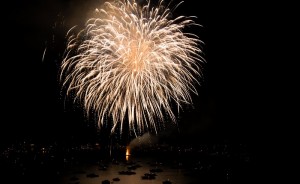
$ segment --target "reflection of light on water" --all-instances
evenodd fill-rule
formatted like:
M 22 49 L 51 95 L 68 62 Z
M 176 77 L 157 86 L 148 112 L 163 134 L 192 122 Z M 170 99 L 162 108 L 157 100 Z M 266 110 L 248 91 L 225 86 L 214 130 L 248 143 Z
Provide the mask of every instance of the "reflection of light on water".
M 80 184 L 101 184 L 102 181 L 106 179 L 120 178 L 120 181 L 114 182 L 112 183 L 117 184 L 162 184 L 162 181 L 165 181 L 169 179 L 172 183 L 180 184 L 193 183 L 202 183 L 198 176 L 190 175 L 186 172 L 179 168 L 173 168 L 173 163 L 177 163 L 175 160 L 170 166 L 168 162 L 160 164 L 157 160 L 158 168 L 162 168 L 163 172 L 159 172 L 154 180 L 144 180 L 140 177 L 147 173 L 149 173 L 149 169 L 157 168 L 151 164 L 156 163 L 156 158 L 150 157 L 136 157 L 134 151 L 129 149 L 131 152 L 128 163 L 136 163 L 142 166 L 135 170 L 136 174 L 128 176 L 129 175 L 118 175 L 118 172 L 124 170 L 124 166 L 122 163 L 118 164 L 108 162 L 108 166 L 106 170 L 99 170 L 99 164 L 81 164 L 66 168 L 66 172 L 63 172 L 59 184 L 74 184 L 80 182 Z M 100 175 L 92 179 L 86 176 L 86 174 L 90 174 L 93 173 Z M 127 147 L 123 147 L 123 151 L 124 157 L 127 152 Z M 74 176 L 80 179 L 76 181 L 71 181 L 70 178 L 75 177 Z M 106 159 L 102 161 L 107 161 Z M 125 157 L 128 158 L 128 156 Z M 228 181 L 231 182 L 231 180 Z
M 130 149 L 128 145 L 126 148 L 126 161 L 130 160 L 129 159 L 130 153 Z

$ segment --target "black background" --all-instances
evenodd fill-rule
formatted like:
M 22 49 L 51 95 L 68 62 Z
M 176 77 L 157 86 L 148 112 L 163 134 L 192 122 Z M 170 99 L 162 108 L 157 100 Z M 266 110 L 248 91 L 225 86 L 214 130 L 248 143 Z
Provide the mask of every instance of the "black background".
M 203 48 L 205 55 L 206 63 L 203 67 L 203 77 L 198 88 L 199 96 L 193 96 L 194 106 L 182 110 L 178 126 L 182 141 L 222 141 L 226 140 L 239 143 L 246 143 L 253 146 L 253 150 L 259 149 L 266 132 L 268 118 L 267 105 L 271 100 L 266 89 L 271 80 L 265 70 L 266 54 L 265 43 L 268 38 L 265 29 L 268 17 L 264 15 L 265 7 L 252 3 L 241 4 L 225 2 L 197 1 L 187 0 L 174 11 L 174 15 L 197 16 L 196 22 L 204 27 L 188 28 L 190 32 L 198 35 L 205 44 Z M 65 35 L 69 28 L 77 24 L 83 24 L 88 16 L 88 12 L 94 9 L 98 1 L 64 0 L 52 0 L 38 1 L 30 0 L 28 1 L 13 1 L 3 7 L 2 24 L 1 74 L 2 78 L 1 142 L 5 145 L 24 139 L 28 139 L 36 141 L 48 141 L 64 139 L 70 136 L 81 138 L 86 137 L 93 127 L 87 125 L 92 123 L 85 119 L 79 108 L 68 105 L 64 106 L 63 94 L 61 94 L 58 73 L 59 68 L 66 41 Z

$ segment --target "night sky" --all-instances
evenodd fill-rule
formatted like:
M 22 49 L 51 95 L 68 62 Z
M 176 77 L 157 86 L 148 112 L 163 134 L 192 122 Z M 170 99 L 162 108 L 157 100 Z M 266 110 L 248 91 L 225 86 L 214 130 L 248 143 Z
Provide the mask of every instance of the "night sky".
M 1 142 L 8 143 L 26 138 L 38 141 L 47 141 L 63 139 L 69 136 L 85 137 L 92 128 L 87 124 L 94 124 L 85 119 L 80 108 L 64 102 L 64 98 L 60 91 L 60 84 L 58 78 L 58 72 L 66 40 L 65 35 L 68 29 L 75 25 L 84 23 L 87 18 L 87 12 L 93 10 L 97 0 L 46 0 L 42 1 L 34 0 L 23 1 L 15 0 L 9 5 L 3 6 L 2 25 L 1 54 L 2 79 Z M 165 132 L 171 135 L 179 131 L 183 141 L 201 140 L 206 141 L 221 141 L 226 140 L 238 142 L 253 143 L 259 142 L 265 119 L 261 116 L 264 112 L 264 104 L 262 96 L 266 94 L 262 90 L 263 82 L 259 81 L 262 74 L 260 67 L 263 59 L 258 57 L 258 39 L 261 33 L 260 27 L 262 23 L 253 15 L 253 11 L 259 13 L 259 9 L 253 9 L 255 5 L 215 3 L 203 1 L 186 0 L 173 14 L 178 15 L 197 16 L 196 22 L 204 27 L 187 28 L 193 33 L 198 35 L 205 44 L 203 48 L 205 55 L 206 63 L 203 67 L 203 77 L 198 88 L 199 96 L 193 96 L 194 106 L 185 107 L 181 112 L 178 126 Z M 42 58 L 46 48 L 44 60 Z

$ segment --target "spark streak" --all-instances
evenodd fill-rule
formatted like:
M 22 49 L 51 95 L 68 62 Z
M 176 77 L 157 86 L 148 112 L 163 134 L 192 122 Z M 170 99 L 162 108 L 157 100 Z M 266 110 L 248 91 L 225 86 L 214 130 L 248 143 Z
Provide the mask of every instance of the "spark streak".
M 47 49 L 47 47 L 45 47 L 42 58 L 42 63 L 44 60 Z
M 92 112 L 96 112 L 99 127 L 105 124 L 105 116 L 111 117 L 114 125 L 110 132 L 114 132 L 116 127 L 120 124 L 121 131 L 125 121 L 129 123 L 129 128 L 135 132 L 140 133 L 150 129 L 157 131 L 159 126 L 158 122 L 164 122 L 165 116 L 169 116 L 172 121 L 176 123 L 176 118 L 172 110 L 172 101 L 180 109 L 183 103 L 192 104 L 190 92 L 197 93 L 195 83 L 199 84 L 198 79 L 201 75 L 200 64 L 204 63 L 201 50 L 198 46 L 203 42 L 194 34 L 182 32 L 184 27 L 198 25 L 193 21 L 193 17 L 180 16 L 174 19 L 170 19 L 172 13 L 168 6 L 164 6 L 164 1 L 160 0 L 157 6 L 151 8 L 150 1 L 144 6 L 139 6 L 135 0 L 125 0 L 123 1 L 105 2 L 103 8 L 96 10 L 96 16 L 88 20 L 84 29 L 75 35 L 68 36 L 69 40 L 61 67 L 61 78 L 69 96 L 72 92 L 75 96 L 74 100 L 80 99 L 88 115 Z

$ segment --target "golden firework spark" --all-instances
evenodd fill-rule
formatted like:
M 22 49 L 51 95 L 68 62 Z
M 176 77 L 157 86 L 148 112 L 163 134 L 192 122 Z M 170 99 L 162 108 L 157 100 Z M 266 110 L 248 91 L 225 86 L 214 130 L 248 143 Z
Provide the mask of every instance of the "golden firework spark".
M 140 7 L 135 0 L 126 0 L 124 1 L 105 2 L 101 9 L 96 9 L 96 16 L 88 20 L 84 29 L 74 36 L 70 36 L 61 68 L 61 79 L 68 95 L 72 92 L 83 104 L 88 115 L 92 111 L 97 113 L 99 127 L 105 123 L 104 117 L 108 116 L 112 118 L 114 126 L 111 131 L 114 132 L 118 124 L 122 127 L 125 121 L 129 123 L 130 130 L 140 133 L 150 129 L 157 131 L 158 121 L 163 122 L 165 116 L 169 116 L 174 123 L 177 119 L 172 111 L 171 103 L 175 102 L 179 110 L 183 103 L 192 104 L 190 92 L 197 93 L 194 83 L 199 84 L 198 79 L 201 75 L 200 65 L 204 60 L 201 55 L 202 51 L 198 46 L 202 41 L 194 34 L 182 32 L 185 26 L 197 25 L 192 17 L 180 16 L 174 19 L 170 19 L 172 13 L 168 6 L 164 6 L 164 1 L 160 0 L 156 7 L 151 7 L 150 2 Z

